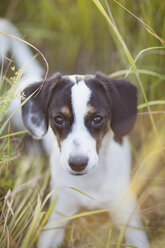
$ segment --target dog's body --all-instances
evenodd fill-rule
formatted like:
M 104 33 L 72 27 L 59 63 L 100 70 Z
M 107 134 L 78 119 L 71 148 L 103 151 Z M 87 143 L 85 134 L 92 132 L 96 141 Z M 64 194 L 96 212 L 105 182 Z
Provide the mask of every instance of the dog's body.
M 56 206 L 49 220 L 49 224 L 54 223 L 62 218 L 59 212 L 66 216 L 74 215 L 79 210 L 80 205 L 90 209 L 99 208 L 106 208 L 110 209 L 109 213 L 119 229 L 123 229 L 123 225 L 128 225 L 125 230 L 125 238 L 127 246 L 132 245 L 139 248 L 145 248 L 149 247 L 145 232 L 143 231 L 136 199 L 130 188 L 130 180 L 131 158 L 130 150 L 127 138 L 123 137 L 131 130 L 135 121 L 137 100 L 136 97 L 136 88 L 126 80 L 113 80 L 99 73 L 92 75 L 85 76 L 79 75 L 65 76 L 59 73 L 47 80 L 44 84 L 35 82 L 40 81 L 42 77 L 42 72 L 35 60 L 30 62 L 34 72 L 28 71 L 31 76 L 22 82 L 20 88 L 25 88 L 24 93 L 25 97 L 29 97 L 32 94 L 31 98 L 23 105 L 22 112 L 24 124 L 34 137 L 41 138 L 46 151 L 50 159 L 51 171 L 51 189 L 62 188 L 56 193 L 60 196 Z M 52 247 L 56 247 L 61 243 L 64 238 L 64 229 L 53 229 L 48 231 L 43 232 L 39 240 L 38 248 Z M 4 31 L 8 32 L 12 32 L 13 26 L 4 20 Z M 19 103 L 15 98 L 10 109 L 11 113 Z M 24 65 L 28 61 L 22 57 L 22 60 L 20 64 Z M 58 224 L 56 223 L 55 227 L 66 225 L 67 221 L 64 223 Z M 73 187 L 83 192 L 84 194 L 70 188 Z M 28 52 L 28 57 L 32 54 L 25 46 Z M 19 57 L 19 50 L 15 55 Z

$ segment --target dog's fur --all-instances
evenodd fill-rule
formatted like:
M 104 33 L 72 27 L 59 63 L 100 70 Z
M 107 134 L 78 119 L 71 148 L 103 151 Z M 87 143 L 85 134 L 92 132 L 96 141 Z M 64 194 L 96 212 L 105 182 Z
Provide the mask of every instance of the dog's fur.
M 145 248 L 149 247 L 146 235 L 142 228 L 139 211 L 134 193 L 130 190 L 130 174 L 131 158 L 129 145 L 126 136 L 133 127 L 136 118 L 137 106 L 137 90 L 129 81 L 112 79 L 100 73 L 96 73 L 96 75 L 77 75 L 67 76 L 59 73 L 48 79 L 42 84 L 43 71 L 35 60 L 32 60 L 32 54 L 28 47 L 15 39 L 0 35 L 1 42 L 0 53 L 6 54 L 10 46 L 14 52 L 19 66 L 25 66 L 26 72 L 26 78 L 22 80 L 17 91 L 24 89 L 24 95 L 26 98 L 31 96 L 22 108 L 22 114 L 24 125 L 34 137 L 41 138 L 46 151 L 50 159 L 51 173 L 51 189 L 62 188 L 58 191 L 59 199 L 55 208 L 48 222 L 54 223 L 62 218 L 59 212 L 66 216 L 74 215 L 78 210 L 80 206 L 84 206 L 90 209 L 97 208 L 107 208 L 111 209 L 109 213 L 119 229 L 123 228 L 123 225 L 127 225 L 125 232 L 125 241 L 127 245 L 131 245 L 140 248 Z M 43 232 L 39 240 L 38 248 L 57 247 L 64 238 L 64 229 L 53 229 L 48 231 Z M 14 26 L 5 20 L 0 20 L 0 31 L 8 32 L 15 35 L 19 35 Z M 18 111 L 13 121 L 17 127 L 21 128 L 21 113 Z M 20 103 L 18 99 L 14 99 L 8 111 L 12 112 Z M 68 188 L 73 187 L 81 191 L 90 196 L 88 197 L 75 190 Z M 56 223 L 55 227 L 60 226 Z M 61 225 L 67 224 L 67 221 Z M 53 201 L 54 195 L 51 200 Z

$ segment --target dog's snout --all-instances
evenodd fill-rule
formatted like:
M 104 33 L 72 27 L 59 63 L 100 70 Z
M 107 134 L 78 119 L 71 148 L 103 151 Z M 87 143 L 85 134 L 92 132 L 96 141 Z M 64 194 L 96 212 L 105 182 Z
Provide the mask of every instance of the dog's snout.
M 84 156 L 71 156 L 69 160 L 69 165 L 71 168 L 73 170 L 77 172 L 83 171 L 86 167 L 88 163 L 88 157 Z

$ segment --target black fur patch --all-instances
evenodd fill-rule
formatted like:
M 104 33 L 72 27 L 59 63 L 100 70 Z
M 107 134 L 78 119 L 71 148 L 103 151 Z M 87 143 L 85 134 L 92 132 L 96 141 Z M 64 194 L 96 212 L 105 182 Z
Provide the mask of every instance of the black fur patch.
M 108 95 L 111 112 L 111 127 L 115 134 L 115 139 L 119 141 L 121 141 L 122 137 L 130 132 L 135 122 L 137 113 L 137 88 L 127 80 L 123 79 L 114 79 L 104 76 L 103 74 L 97 73 L 96 75 L 96 79 L 101 83 L 103 83 L 106 88 L 107 94 Z

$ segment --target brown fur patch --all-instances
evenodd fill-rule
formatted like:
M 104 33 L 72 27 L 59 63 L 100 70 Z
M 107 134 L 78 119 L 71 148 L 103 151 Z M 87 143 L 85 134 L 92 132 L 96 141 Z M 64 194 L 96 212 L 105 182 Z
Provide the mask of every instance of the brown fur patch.
M 71 119 L 72 115 L 70 110 L 68 106 L 66 105 L 64 106 L 60 109 L 60 111 L 63 115 L 65 119 Z M 61 137 L 61 135 L 57 130 L 55 133 L 53 122 L 50 121 L 50 124 L 53 130 L 58 142 L 60 150 L 61 148 L 61 143 L 63 140 L 64 139 L 62 135 Z
M 105 135 L 110 129 L 110 120 L 108 120 L 105 127 L 102 129 L 98 131 L 93 132 L 92 136 L 95 138 L 96 142 L 96 148 L 97 152 L 99 152 L 101 145 L 103 139 Z M 88 111 L 88 112 L 86 116 L 86 120 L 87 119 L 89 118 L 90 119 L 92 115 L 96 112 L 95 107 L 94 109 L 91 105 L 91 107 L 87 109 L 91 111 Z
M 93 135 L 94 139 L 95 137 L 96 143 L 96 148 L 98 153 L 103 139 L 105 135 L 110 129 L 110 121 L 111 120 L 107 121 L 106 127 L 98 132 L 97 132 L 94 134 Z M 93 115 L 97 112 L 95 108 L 96 107 L 91 106 L 93 105 L 88 104 L 87 106 L 87 110 L 86 119 L 90 119 L 92 116 Z
M 90 113 L 95 113 L 96 111 L 96 110 L 92 105 L 88 104 L 87 107 L 87 112 Z
M 102 141 L 105 135 L 110 129 L 110 121 L 107 122 L 106 130 L 103 131 L 105 132 L 101 132 L 97 135 L 95 135 L 96 142 L 96 146 L 97 152 L 99 152 Z
M 71 117 L 71 113 L 69 107 L 67 106 L 63 106 L 65 107 L 62 107 L 61 111 L 63 115 L 67 117 Z

